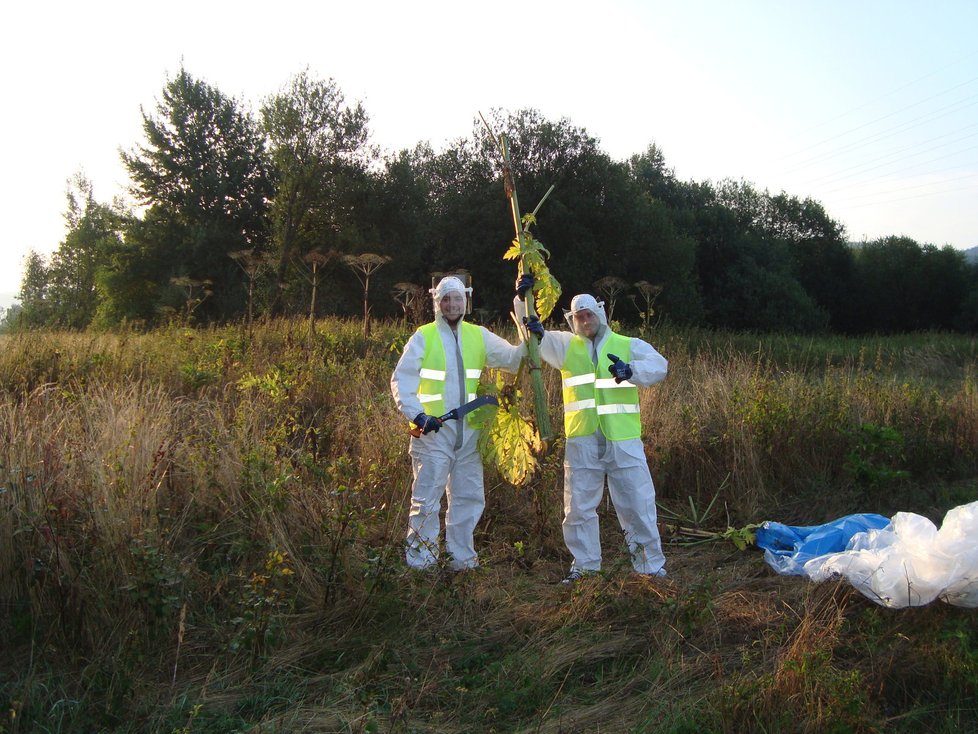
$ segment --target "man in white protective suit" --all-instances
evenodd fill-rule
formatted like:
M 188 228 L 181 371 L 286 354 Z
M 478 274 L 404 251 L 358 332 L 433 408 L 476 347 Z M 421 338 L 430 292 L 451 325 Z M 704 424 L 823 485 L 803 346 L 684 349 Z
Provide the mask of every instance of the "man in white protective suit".
M 612 332 L 608 325 L 603 303 L 586 293 L 573 297 L 570 310 L 564 313 L 572 332 L 546 330 L 535 317 L 527 323 L 527 330 L 540 340 L 540 358 L 561 371 L 566 443 L 564 465 L 564 516 L 562 527 L 565 543 L 574 558 L 564 583 L 572 584 L 582 577 L 600 571 L 602 561 L 597 510 L 604 491 L 605 480 L 628 546 L 634 571 L 647 576 L 665 576 L 665 559 L 656 522 L 655 492 L 642 441 L 638 388 L 660 383 L 667 375 L 668 361 L 647 342 Z M 525 275 L 517 281 L 516 314 L 522 318 L 525 314 L 524 292 L 533 286 L 533 276 Z
M 439 556 L 440 514 L 442 498 L 446 492 L 445 548 L 451 570 L 462 570 L 479 566 L 473 535 L 485 506 L 482 460 L 477 447 L 479 435 L 477 412 L 457 420 L 440 421 L 437 417 L 474 399 L 483 368 L 499 368 L 515 373 L 526 350 L 525 344 L 514 346 L 484 328 L 464 321 L 466 298 L 471 292 L 457 276 L 446 276 L 430 291 L 434 301 L 434 321 L 419 328 L 408 341 L 391 378 L 392 395 L 400 412 L 417 427 L 409 447 L 413 471 L 412 497 L 406 542 L 406 563 L 414 569 L 426 569 L 436 564 Z

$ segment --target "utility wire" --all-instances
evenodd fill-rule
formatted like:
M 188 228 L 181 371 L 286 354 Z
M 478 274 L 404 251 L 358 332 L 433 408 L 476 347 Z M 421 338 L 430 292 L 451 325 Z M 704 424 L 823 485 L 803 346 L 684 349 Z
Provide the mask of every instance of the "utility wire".
M 947 154 L 933 158 L 923 163 L 914 164 L 894 171 L 890 171 L 887 175 L 892 175 L 908 171 L 927 163 L 942 160 L 978 148 L 978 144 L 965 149 L 953 151 Z M 878 165 L 860 172 L 865 173 L 891 164 L 887 163 Z M 837 180 L 844 180 L 859 174 L 851 174 L 851 175 L 843 177 Z
M 978 135 L 978 131 L 926 148 L 922 148 L 918 145 L 912 145 L 848 167 L 810 180 L 809 184 L 824 185 L 832 184 L 866 172 L 872 171 L 888 165 L 898 164 L 902 162 L 974 137 Z M 956 150 L 951 153 L 964 152 L 969 149 Z M 968 129 L 976 127 L 977 123 L 962 129 Z M 900 155 L 909 150 L 914 151 L 907 155 Z M 939 160 L 945 156 L 930 160 Z M 941 136 L 931 140 L 939 140 Z M 846 173 L 853 170 L 855 173 Z M 885 160 L 892 159 L 897 156 L 894 160 Z
M 941 184 L 970 179 L 978 176 L 977 172 L 951 178 L 947 178 L 937 182 L 933 181 L 894 188 L 862 194 L 852 194 L 847 198 L 854 199 L 864 198 L 883 194 L 897 194 L 906 191 L 927 186 L 933 186 L 939 183 Z M 851 190 L 852 187 L 841 187 L 839 188 L 822 191 L 822 195 Z M 937 175 L 941 172 L 931 172 L 925 175 Z M 953 168 L 944 170 L 953 170 Z
M 970 97 L 954 102 L 946 106 L 921 115 L 908 121 L 864 137 L 835 149 L 832 152 L 806 159 L 782 173 L 787 174 L 796 172 L 813 164 L 837 157 L 846 153 L 867 143 L 884 140 L 897 134 L 912 129 L 928 122 L 932 122 L 948 115 L 978 104 L 978 92 Z
M 786 156 L 788 158 L 799 155 L 810 150 L 842 137 L 889 118 L 937 98 L 945 95 L 958 89 L 978 81 L 978 77 L 974 77 L 966 81 L 960 83 L 938 93 L 890 112 L 874 119 L 835 135 L 830 136 Z
M 893 95 L 918 83 L 936 75 L 941 72 L 965 62 L 978 54 L 978 49 L 969 54 L 901 85 L 871 99 L 856 107 L 847 110 L 831 118 L 824 120 L 801 131 L 801 134 L 806 134 L 838 120 L 842 119 Z M 788 155 L 788 157 L 807 151 L 812 146 L 808 146 Z
M 912 196 L 882 200 L 857 204 L 838 204 L 834 206 L 839 209 L 852 209 L 861 208 L 869 206 L 877 206 L 914 200 L 931 196 L 938 196 L 956 193 L 978 187 L 978 182 L 971 185 L 944 191 L 927 192 Z

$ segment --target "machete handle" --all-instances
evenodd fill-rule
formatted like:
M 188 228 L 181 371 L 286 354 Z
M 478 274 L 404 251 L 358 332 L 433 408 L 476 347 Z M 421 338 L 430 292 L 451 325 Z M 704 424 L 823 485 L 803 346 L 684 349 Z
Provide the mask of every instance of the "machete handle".
M 439 425 L 443 424 L 449 420 L 458 420 L 460 412 L 462 410 L 462 416 L 466 415 L 474 409 L 483 405 L 498 405 L 498 401 L 494 396 L 488 395 L 484 395 L 448 412 L 437 418 Z M 414 425 L 409 430 L 410 434 L 416 438 L 422 435 L 422 429 Z
M 409 430 L 410 435 L 415 438 L 417 438 L 423 435 L 422 429 L 412 423 L 412 426 Z M 455 418 L 455 409 L 449 413 L 436 419 L 439 421 L 439 425 L 444 423 L 448 418 Z

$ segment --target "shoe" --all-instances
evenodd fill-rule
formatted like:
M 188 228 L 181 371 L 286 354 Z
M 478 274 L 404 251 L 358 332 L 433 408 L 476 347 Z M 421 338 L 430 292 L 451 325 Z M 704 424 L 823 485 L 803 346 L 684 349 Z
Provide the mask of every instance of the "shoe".
M 598 572 L 594 570 L 572 569 L 571 571 L 560 583 L 564 585 L 574 585 L 576 582 L 585 578 L 595 576 Z

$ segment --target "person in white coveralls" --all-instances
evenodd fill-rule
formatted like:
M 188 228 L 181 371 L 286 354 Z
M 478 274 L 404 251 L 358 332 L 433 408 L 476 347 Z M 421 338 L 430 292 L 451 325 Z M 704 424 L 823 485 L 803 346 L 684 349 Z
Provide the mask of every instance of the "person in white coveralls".
M 430 291 L 434 301 L 434 321 L 417 329 L 407 343 L 391 377 L 391 391 L 399 411 L 420 430 L 420 435 L 412 436 L 409 446 L 413 472 L 412 494 L 406 542 L 406 563 L 414 569 L 431 568 L 439 559 L 440 513 L 443 495 L 447 494 L 445 526 L 445 548 L 452 571 L 478 567 L 478 556 L 474 546 L 474 530 L 485 507 L 482 461 L 477 448 L 479 433 L 477 413 L 472 413 L 459 420 L 440 421 L 438 417 L 474 399 L 482 371 L 486 367 L 516 372 L 526 349 L 524 344 L 514 346 L 482 327 L 464 321 L 467 297 L 471 292 L 457 276 L 446 276 Z
M 564 312 L 571 332 L 547 330 L 534 318 L 527 323 L 528 330 L 540 340 L 540 358 L 561 371 L 566 442 L 564 465 L 564 516 L 562 527 L 564 541 L 574 559 L 564 583 L 570 584 L 600 569 L 602 560 L 597 511 L 604 489 L 605 480 L 629 549 L 634 572 L 651 576 L 665 576 L 665 559 L 656 522 L 655 491 L 642 440 L 638 388 L 660 383 L 667 375 L 668 361 L 646 341 L 614 333 L 608 325 L 603 303 L 586 293 L 573 297 L 569 311 Z M 516 314 L 525 317 L 524 293 L 533 285 L 532 276 L 526 275 L 517 281 Z

